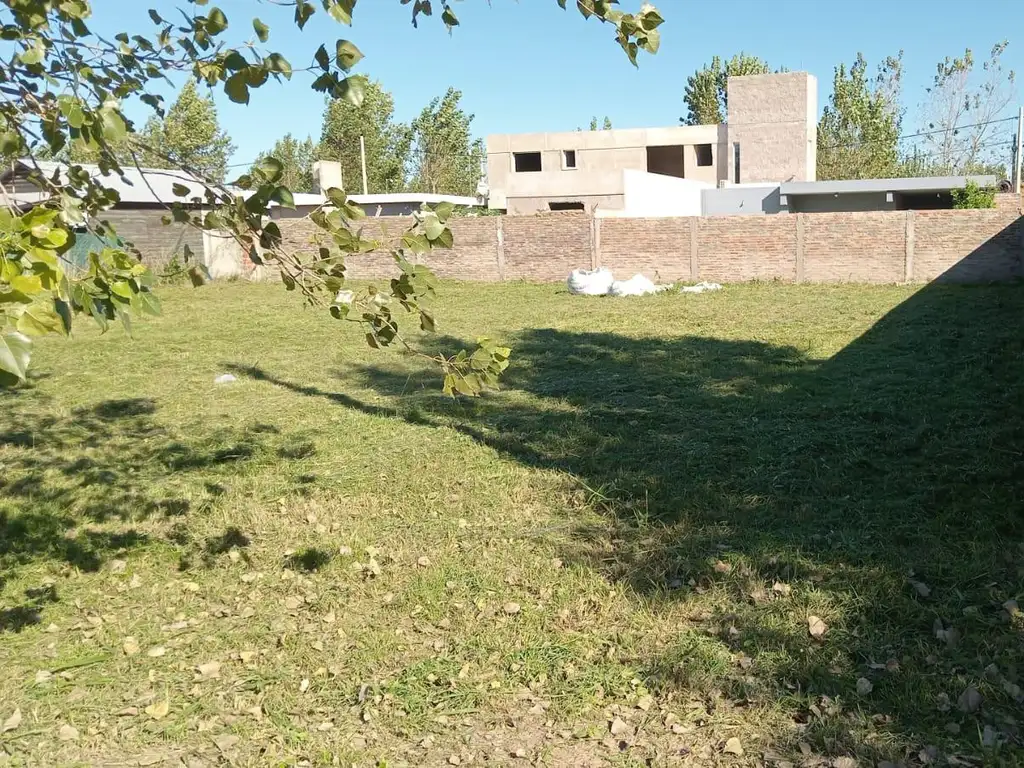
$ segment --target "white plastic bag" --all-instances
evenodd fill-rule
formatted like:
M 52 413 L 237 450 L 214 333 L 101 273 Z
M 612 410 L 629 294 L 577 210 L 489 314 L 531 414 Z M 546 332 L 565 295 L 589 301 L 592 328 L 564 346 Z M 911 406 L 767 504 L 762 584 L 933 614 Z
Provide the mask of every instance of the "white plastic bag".
M 641 274 L 637 274 L 628 280 L 624 281 L 616 281 L 611 284 L 609 291 L 609 295 L 616 296 L 641 296 L 653 294 L 672 287 L 668 285 L 656 285 L 652 281 Z
M 569 276 L 567 282 L 568 289 L 571 294 L 595 296 L 604 295 L 608 293 L 614 279 L 612 273 L 606 268 L 601 267 L 595 270 L 584 270 L 580 269 L 572 271 Z
M 683 293 L 701 293 L 722 290 L 722 286 L 719 284 L 705 281 L 693 286 L 684 286 L 679 290 Z

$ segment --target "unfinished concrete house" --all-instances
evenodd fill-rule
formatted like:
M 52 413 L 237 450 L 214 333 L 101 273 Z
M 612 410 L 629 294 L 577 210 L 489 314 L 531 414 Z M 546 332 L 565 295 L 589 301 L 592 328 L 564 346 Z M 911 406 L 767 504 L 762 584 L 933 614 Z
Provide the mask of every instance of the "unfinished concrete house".
M 632 210 L 664 215 L 700 215 L 701 191 L 726 184 L 815 180 L 816 152 L 817 82 L 812 75 L 798 72 L 729 78 L 728 87 L 728 120 L 727 124 L 617 130 L 494 135 L 487 138 L 489 205 L 514 215 L 563 210 Z

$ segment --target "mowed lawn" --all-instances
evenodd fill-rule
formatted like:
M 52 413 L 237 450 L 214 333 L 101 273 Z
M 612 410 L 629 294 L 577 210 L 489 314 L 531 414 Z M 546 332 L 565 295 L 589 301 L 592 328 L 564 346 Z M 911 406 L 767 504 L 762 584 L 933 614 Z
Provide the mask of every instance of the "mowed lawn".
M 409 354 L 369 351 L 356 331 L 273 284 L 163 288 L 164 316 L 101 336 L 83 321 L 73 340 L 41 343 L 30 386 L 0 396 L 0 763 L 16 765 L 548 765 L 831 765 L 1023 765 L 1024 602 L 1024 292 L 1018 287 L 730 286 L 720 293 L 627 299 L 574 299 L 557 286 L 444 284 L 437 303 L 438 337 L 413 336 L 426 350 L 453 351 L 480 334 L 505 341 L 515 350 L 504 390 L 473 402 L 444 398 L 438 375 Z M 237 382 L 213 385 L 226 372 Z

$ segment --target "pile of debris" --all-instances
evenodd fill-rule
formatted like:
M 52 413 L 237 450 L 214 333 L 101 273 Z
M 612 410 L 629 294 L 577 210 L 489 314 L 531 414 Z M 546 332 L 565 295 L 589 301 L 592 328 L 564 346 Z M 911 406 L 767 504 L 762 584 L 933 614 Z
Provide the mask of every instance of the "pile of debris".
M 656 284 L 640 273 L 625 281 L 615 280 L 611 271 L 603 267 L 594 270 L 577 269 L 571 272 L 567 280 L 568 291 L 573 295 L 596 296 L 645 296 L 673 289 L 675 284 Z M 700 293 L 721 290 L 722 286 L 716 283 L 703 282 L 693 286 L 682 286 L 679 291 L 685 293 Z

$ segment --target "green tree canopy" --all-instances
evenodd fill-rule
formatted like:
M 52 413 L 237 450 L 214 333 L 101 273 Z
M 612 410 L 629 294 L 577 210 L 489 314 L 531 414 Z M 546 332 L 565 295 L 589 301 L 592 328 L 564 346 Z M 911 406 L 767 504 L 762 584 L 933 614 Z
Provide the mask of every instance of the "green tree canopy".
M 230 139 L 219 126 L 216 108 L 212 98 L 200 95 L 194 80 L 187 80 L 177 98 L 163 118 L 154 115 L 146 123 L 140 138 L 145 147 L 143 163 L 151 167 L 162 168 L 188 167 L 207 177 L 217 181 L 224 181 L 228 161 L 235 148 Z
M 869 77 L 867 61 L 860 53 L 848 70 L 842 63 L 835 70 L 832 95 L 819 122 L 817 137 L 817 176 L 819 180 L 842 179 L 885 178 L 900 175 L 899 143 L 901 120 L 899 97 L 902 72 L 902 51 L 898 56 L 886 58 L 874 79 Z
M 276 142 L 270 151 L 261 153 L 254 164 L 254 169 L 258 169 L 269 158 L 274 158 L 282 164 L 282 183 L 293 192 L 312 192 L 314 187 L 313 165 L 318 156 L 318 147 L 309 136 L 301 142 L 289 133 Z
M 711 63 L 698 70 L 688 78 L 683 98 L 689 112 L 679 121 L 688 125 L 699 125 L 720 124 L 726 122 L 728 113 L 727 87 L 728 77 L 749 75 L 766 74 L 771 72 L 769 65 L 760 58 L 741 52 L 725 62 L 718 56 L 713 57 Z
M 130 252 L 119 247 L 97 247 L 82 274 L 65 272 L 60 255 L 73 245 L 75 228 L 82 226 L 103 237 L 113 232 L 103 213 L 120 202 L 106 179 L 123 172 L 122 145 L 134 159 L 157 138 L 168 162 L 204 179 L 204 194 L 167 204 L 166 221 L 232 235 L 255 263 L 272 263 L 287 289 L 300 292 L 310 303 L 326 303 L 333 317 L 359 324 L 373 348 L 406 343 L 401 332 L 410 319 L 423 331 L 435 328 L 429 304 L 437 281 L 427 268 L 413 263 L 417 254 L 451 246 L 450 205 L 423 211 L 396 243 L 366 239 L 356 222 L 365 214 L 339 188 L 325 190 L 331 206 L 309 215 L 324 241 L 313 253 L 286 248 L 279 225 L 267 216 L 272 203 L 293 207 L 293 193 L 283 182 L 283 163 L 272 157 L 225 187 L 217 180 L 224 167 L 221 154 L 205 151 L 211 141 L 195 142 L 189 132 L 201 129 L 207 137 L 221 138 L 215 120 L 194 120 L 205 111 L 195 85 L 221 89 L 235 103 L 248 104 L 254 92 L 271 80 L 284 83 L 301 73 L 315 90 L 359 109 L 368 91 L 366 79 L 351 74 L 364 55 L 353 42 L 342 38 L 330 47 L 319 45 L 296 71 L 284 55 L 270 47 L 271 27 L 259 17 L 230 20 L 222 8 L 197 0 L 172 20 L 151 9 L 152 28 L 110 35 L 93 33 L 89 0 L 7 0 L 0 8 L 5 45 L 0 60 L 0 156 L 30 158 L 44 149 L 55 158 L 66 150 L 96 153 L 101 176 L 73 164 L 58 173 L 45 174 L 37 167 L 31 177 L 45 201 L 0 211 L 0 385 L 25 379 L 32 351 L 32 336 L 69 333 L 76 314 L 90 316 L 104 329 L 114 320 L 130 328 L 132 315 L 160 312 L 151 271 Z M 662 17 L 647 3 L 631 15 L 607 0 L 577 4 L 580 14 L 610 24 L 627 59 L 636 65 L 639 51 L 657 52 Z M 473 395 L 494 384 L 508 361 L 509 351 L 484 338 L 475 350 L 448 357 L 425 355 L 443 370 L 445 391 Z M 372 286 L 341 295 L 347 255 L 388 248 L 400 275 L 380 290 Z M 292 0 L 293 22 L 300 30 L 320 11 L 341 24 L 352 25 L 356 0 Z M 160 91 L 172 72 L 188 77 L 193 94 L 166 115 Z M 160 130 L 138 132 L 123 112 L 130 101 L 145 104 L 161 119 Z M 452 30 L 460 23 L 449 0 L 435 0 L 440 21 Z M 417 1 L 411 9 L 413 21 L 434 14 L 430 3 Z M 193 281 L 203 282 L 202 265 L 191 266 Z M 186 186 L 173 185 L 177 198 L 191 194 Z M 216 144 L 226 157 L 228 144 Z
M 449 87 L 444 96 L 433 99 L 411 124 L 414 147 L 411 155 L 412 175 L 409 188 L 413 191 L 462 195 L 475 195 L 486 156 L 483 141 L 471 137 L 472 116 L 461 109 L 462 92 Z
M 324 113 L 320 147 L 321 159 L 341 162 L 344 189 L 350 193 L 362 192 L 360 136 L 365 143 L 368 189 L 372 193 L 398 192 L 405 188 L 412 134 L 410 126 L 394 121 L 394 98 L 377 80 L 365 80 L 361 84 L 363 95 L 360 104 L 353 104 L 350 100 L 335 98 L 329 100 Z

